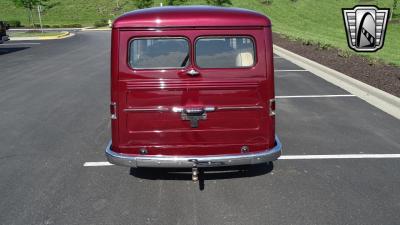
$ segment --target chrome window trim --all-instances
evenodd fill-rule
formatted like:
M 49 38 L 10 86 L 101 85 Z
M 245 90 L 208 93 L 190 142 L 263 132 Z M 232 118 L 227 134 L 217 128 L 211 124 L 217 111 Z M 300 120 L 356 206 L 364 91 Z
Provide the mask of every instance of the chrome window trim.
M 192 49 L 190 39 L 184 36 L 151 36 L 147 37 L 143 36 L 144 37 L 136 37 L 129 39 L 128 46 L 127 60 L 127 64 L 130 69 L 135 71 L 138 70 L 179 70 L 189 68 L 191 64 L 191 55 Z M 187 64 L 187 66 L 183 67 L 158 67 L 140 68 L 136 68 L 132 65 L 131 64 L 131 45 L 133 41 L 138 40 L 150 40 L 152 39 L 181 39 L 185 40 L 188 46 L 188 52 L 189 56 Z
M 256 39 L 251 35 L 216 35 L 218 36 L 213 35 L 207 36 L 208 35 L 197 36 L 196 38 L 193 45 L 193 55 L 194 61 L 193 63 L 197 68 L 202 69 L 247 69 L 254 68 L 258 63 L 257 50 L 257 46 Z M 208 39 L 208 38 L 212 39 L 213 38 L 248 38 L 252 40 L 254 55 L 254 61 L 252 66 L 240 67 L 214 67 L 216 68 L 210 67 L 212 68 L 205 67 L 201 67 L 197 64 L 196 55 L 197 44 L 198 40 L 203 39 Z

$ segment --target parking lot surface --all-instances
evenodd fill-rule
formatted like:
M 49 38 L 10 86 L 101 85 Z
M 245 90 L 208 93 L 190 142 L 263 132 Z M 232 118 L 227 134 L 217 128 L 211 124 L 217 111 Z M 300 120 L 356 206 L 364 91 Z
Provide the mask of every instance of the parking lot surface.
M 283 145 L 283 156 L 305 156 L 301 159 L 280 159 L 271 166 L 261 165 L 254 168 L 231 168 L 207 171 L 202 176 L 203 182 L 193 183 L 189 171 L 152 169 L 138 170 L 115 166 L 102 166 L 84 167 L 85 162 L 105 162 L 104 150 L 110 138 L 109 95 L 110 32 L 79 32 L 74 37 L 62 40 L 37 42 L 10 42 L 0 46 L 0 144 L 0 224 L 199 224 L 386 224 L 398 224 L 400 220 L 400 158 L 362 158 L 367 154 L 400 154 L 400 121 L 356 97 L 282 58 L 275 57 L 277 108 L 277 133 Z M 314 159 L 309 155 L 347 155 L 361 155 L 355 158 Z

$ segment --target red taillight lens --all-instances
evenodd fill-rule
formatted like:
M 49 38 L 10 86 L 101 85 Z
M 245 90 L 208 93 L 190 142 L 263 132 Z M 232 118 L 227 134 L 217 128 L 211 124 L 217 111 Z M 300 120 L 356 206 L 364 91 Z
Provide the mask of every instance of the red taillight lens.
M 275 113 L 275 99 L 270 99 L 269 102 L 269 115 L 271 116 L 273 116 L 277 115 Z
M 113 101 L 110 105 L 110 109 L 111 119 L 117 119 L 116 112 L 117 111 L 116 108 L 116 103 L 114 102 Z

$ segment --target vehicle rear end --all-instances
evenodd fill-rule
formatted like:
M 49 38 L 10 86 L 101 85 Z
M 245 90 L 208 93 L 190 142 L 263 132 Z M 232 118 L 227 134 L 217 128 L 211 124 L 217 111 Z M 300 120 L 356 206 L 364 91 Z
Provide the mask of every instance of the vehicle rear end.
M 134 167 L 194 167 L 227 166 L 262 163 L 275 160 L 280 156 L 281 146 L 275 135 L 275 109 L 272 40 L 270 26 L 237 27 L 232 26 L 196 29 L 184 26 L 153 29 L 132 28 L 126 29 L 113 28 L 112 35 L 111 97 L 112 141 L 105 152 L 110 163 Z
M 8 36 L 6 31 L 10 28 L 9 27 L 8 24 L 4 23 L 6 22 L 0 21 L 0 44 L 4 43 L 4 42 L 9 40 L 9 36 Z

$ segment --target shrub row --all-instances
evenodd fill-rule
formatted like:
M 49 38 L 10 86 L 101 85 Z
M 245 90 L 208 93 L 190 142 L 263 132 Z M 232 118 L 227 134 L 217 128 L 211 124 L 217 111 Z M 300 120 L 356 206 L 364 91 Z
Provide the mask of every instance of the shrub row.
M 99 20 L 94 23 L 94 27 L 101 27 L 108 26 L 108 20 L 104 19 L 100 19 L 102 20 Z
M 44 28 L 82 28 L 82 25 L 80 24 L 71 24 L 55 25 L 48 25 L 44 24 L 43 27 Z M 40 24 L 34 24 L 35 28 L 40 28 Z
M 77 24 L 73 24 L 51 25 L 45 24 L 44 23 L 43 28 L 80 28 L 84 27 L 80 24 L 76 23 Z M 22 25 L 20 21 L 16 20 L 12 20 L 8 21 L 4 21 L 12 28 L 17 28 L 22 27 Z M 100 19 L 94 23 L 94 27 L 104 27 L 109 25 L 107 19 Z M 35 28 L 40 28 L 40 24 L 36 23 L 34 25 Z
M 21 22 L 17 20 L 8 20 L 10 21 L 5 21 L 5 23 L 10 24 L 8 25 L 12 28 L 15 28 L 22 27 Z
M 70 24 L 54 25 L 49 25 L 45 24 L 44 23 L 43 28 L 80 28 L 84 27 L 80 24 L 76 24 L 78 23 L 74 24 Z M 16 20 L 11 20 L 7 21 L 3 21 L 8 24 L 9 24 L 10 28 L 18 28 L 22 27 L 22 25 L 20 21 Z M 34 25 L 35 28 L 40 28 L 40 24 L 36 23 Z

